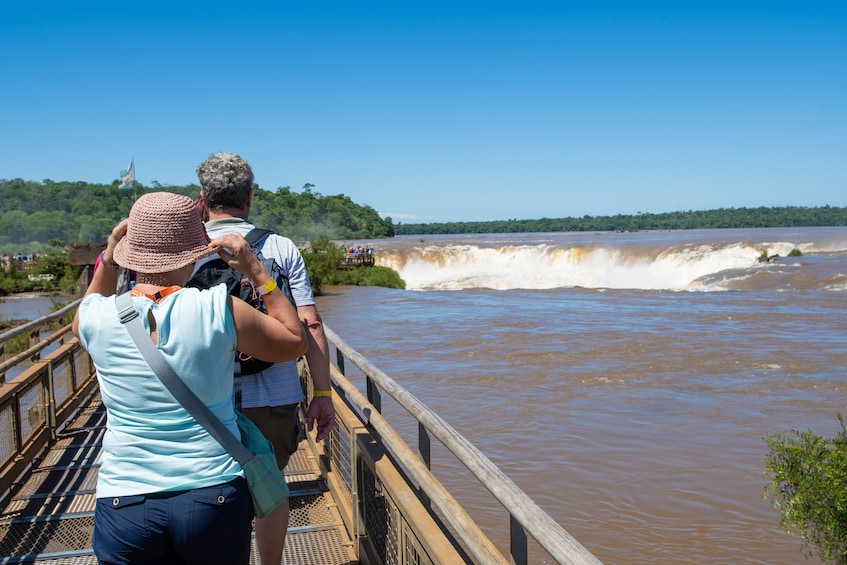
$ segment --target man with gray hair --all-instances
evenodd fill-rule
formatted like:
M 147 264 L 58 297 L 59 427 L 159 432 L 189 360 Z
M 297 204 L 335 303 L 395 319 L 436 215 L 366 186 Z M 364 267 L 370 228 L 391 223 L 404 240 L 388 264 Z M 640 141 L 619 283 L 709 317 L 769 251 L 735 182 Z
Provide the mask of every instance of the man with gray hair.
M 317 440 L 321 441 L 328 435 L 335 422 L 335 411 L 332 403 L 329 370 L 329 349 L 302 256 L 292 240 L 271 232 L 259 245 L 262 255 L 277 262 L 288 277 L 299 317 L 307 329 L 309 343 L 306 357 L 315 395 L 307 410 L 306 417 L 309 431 L 317 424 Z M 273 365 L 255 374 L 240 376 L 242 412 L 255 423 L 273 444 L 280 470 L 286 466 L 290 457 L 297 449 L 300 437 L 299 405 L 304 399 L 296 363 L 292 361 Z M 197 170 L 202 198 L 209 210 L 209 221 L 205 223 L 207 232 L 212 239 L 231 232 L 247 235 L 255 226 L 247 221 L 252 203 L 254 175 L 248 163 L 235 153 L 216 153 L 201 163 Z M 281 563 L 289 517 L 289 506 L 285 504 L 284 511 L 256 520 L 256 541 L 261 562 L 266 565 Z

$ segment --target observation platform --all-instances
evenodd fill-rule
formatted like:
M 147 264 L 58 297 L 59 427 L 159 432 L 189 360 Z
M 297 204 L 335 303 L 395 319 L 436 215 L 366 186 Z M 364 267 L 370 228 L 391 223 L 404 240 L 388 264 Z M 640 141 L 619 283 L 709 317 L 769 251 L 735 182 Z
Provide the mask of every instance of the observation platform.
M 361 267 L 373 267 L 376 263 L 376 258 L 373 250 L 369 248 L 366 250 L 349 250 L 346 256 L 337 263 L 337 268 L 341 270 L 352 270 Z

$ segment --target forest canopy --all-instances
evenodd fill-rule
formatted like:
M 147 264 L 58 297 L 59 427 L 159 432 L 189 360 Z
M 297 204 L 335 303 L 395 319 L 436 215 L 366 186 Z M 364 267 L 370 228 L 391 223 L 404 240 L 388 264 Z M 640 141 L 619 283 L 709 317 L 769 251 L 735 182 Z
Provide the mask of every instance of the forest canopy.
M 119 180 L 107 185 L 82 182 L 26 181 L 20 179 L 0 180 L 0 200 L 2 207 L 0 218 L 0 245 L 43 243 L 56 239 L 66 242 L 87 243 L 105 242 L 113 226 L 122 218 L 126 218 L 133 203 L 142 194 L 161 190 L 182 194 L 193 198 L 200 194 L 200 186 L 163 186 L 156 183 L 150 188 L 136 182 L 131 188 L 119 188 Z M 345 195 L 325 196 L 312 190 L 312 185 L 306 185 L 301 193 L 294 192 L 287 186 L 273 191 L 263 190 L 255 184 L 250 219 L 255 224 L 274 230 L 295 240 L 311 240 L 323 236 L 336 240 L 392 237 L 394 233 L 391 218 L 382 219 L 372 207 L 355 203 Z
M 464 222 L 393 224 L 390 217 L 382 218 L 374 208 L 356 203 L 343 194 L 327 196 L 313 190 L 314 185 L 306 184 L 299 193 L 286 186 L 270 191 L 255 185 L 250 220 L 257 225 L 266 227 L 297 241 L 312 241 L 322 237 L 335 241 L 384 238 L 399 235 L 547 232 L 676 230 L 696 229 L 831 226 L 847 226 L 847 207 L 797 207 L 720 208 L 715 210 L 623 215 Z M 154 181 L 152 188 L 136 182 L 131 188 L 120 188 L 117 180 L 108 185 L 74 182 L 8 180 L 0 179 L 0 248 L 8 250 L 10 246 L 29 246 L 35 243 L 46 244 L 52 240 L 60 240 L 66 243 L 92 243 L 105 242 L 112 227 L 122 218 L 127 217 L 133 202 L 144 193 L 163 190 L 195 197 L 200 193 L 200 186 L 164 186 Z
M 672 212 L 668 213 L 604 216 L 584 216 L 580 218 L 543 218 L 535 220 L 516 220 L 411 224 L 399 224 L 394 227 L 396 235 L 499 233 L 564 232 L 597 231 L 630 231 L 741 228 L 830 226 L 847 226 L 847 207 L 806 207 L 789 206 L 785 207 L 728 208 L 705 211 Z

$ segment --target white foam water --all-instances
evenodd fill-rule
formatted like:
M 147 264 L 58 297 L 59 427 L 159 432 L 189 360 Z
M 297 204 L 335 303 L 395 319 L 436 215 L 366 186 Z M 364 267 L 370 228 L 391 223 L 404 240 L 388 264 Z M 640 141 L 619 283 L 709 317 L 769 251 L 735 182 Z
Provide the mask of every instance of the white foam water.
M 546 234 L 535 241 L 520 244 L 532 234 L 517 234 L 510 243 L 501 236 L 478 236 L 474 242 L 457 241 L 446 236 L 440 241 L 426 241 L 403 248 L 393 245 L 377 250 L 378 264 L 397 270 L 410 290 L 519 289 L 591 288 L 690 291 L 716 291 L 734 289 L 763 269 L 790 269 L 791 252 L 815 256 L 844 253 L 847 243 L 836 245 L 829 239 L 818 243 L 807 238 L 800 241 L 767 239 L 771 231 L 753 237 L 748 233 L 727 233 L 711 229 L 713 240 L 705 241 L 704 232 L 665 232 L 653 234 L 611 234 L 601 237 L 578 234 Z M 831 289 L 843 288 L 843 281 L 828 281 Z M 691 239 L 690 243 L 678 243 L 687 236 Z M 761 261 L 763 254 L 771 261 Z

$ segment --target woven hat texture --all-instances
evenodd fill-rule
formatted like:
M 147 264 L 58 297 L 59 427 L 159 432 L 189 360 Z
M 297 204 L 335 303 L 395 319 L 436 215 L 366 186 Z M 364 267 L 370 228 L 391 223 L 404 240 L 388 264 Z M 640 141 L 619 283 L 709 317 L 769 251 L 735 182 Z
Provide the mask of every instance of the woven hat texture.
M 199 214 L 192 200 L 186 196 L 165 192 L 155 192 L 143 195 L 134 203 L 129 214 L 127 235 L 117 244 L 114 253 L 114 259 L 119 265 L 140 273 L 161 273 L 173 271 L 214 253 L 216 250 L 208 248 L 209 239 Z

